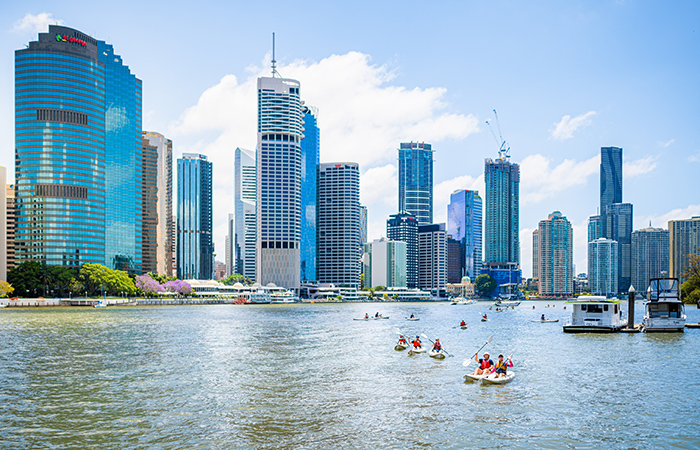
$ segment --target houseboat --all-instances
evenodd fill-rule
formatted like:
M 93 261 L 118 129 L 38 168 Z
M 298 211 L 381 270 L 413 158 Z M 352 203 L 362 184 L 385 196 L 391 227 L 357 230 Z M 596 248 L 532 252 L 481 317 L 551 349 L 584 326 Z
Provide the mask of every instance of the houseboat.
M 621 307 L 622 301 L 615 299 L 609 299 L 603 296 L 581 296 L 577 299 L 566 302 L 572 306 L 572 315 L 570 320 L 564 324 L 563 331 L 570 333 L 601 333 L 616 332 L 625 326 L 626 322 L 623 318 Z
M 679 280 L 675 278 L 655 278 L 650 280 L 650 285 L 647 292 L 647 302 L 645 306 L 645 314 L 643 320 L 643 327 L 645 332 L 684 332 L 686 317 L 684 306 L 680 299 Z

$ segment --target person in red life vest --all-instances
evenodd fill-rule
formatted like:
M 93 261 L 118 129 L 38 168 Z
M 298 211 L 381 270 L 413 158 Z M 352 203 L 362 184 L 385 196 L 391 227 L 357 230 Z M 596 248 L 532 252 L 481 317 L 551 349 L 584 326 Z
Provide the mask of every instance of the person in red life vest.
M 422 346 L 420 339 L 420 336 L 416 336 L 416 338 L 413 342 L 414 349 L 415 348 L 421 348 Z
M 490 356 L 488 352 L 485 352 L 482 359 L 478 358 L 478 353 L 475 357 L 475 360 L 479 363 L 479 367 L 474 371 L 473 375 L 484 375 L 489 374 L 494 364 L 492 360 L 488 357 Z
M 442 349 L 441 343 L 440 342 L 437 338 L 433 345 L 433 351 L 436 352 L 440 352 Z
M 466 326 L 466 323 L 463 319 L 460 323 L 460 326 Z
M 487 319 L 487 314 L 485 313 L 483 317 L 483 319 Z
M 369 319 L 369 317 L 368 313 L 366 313 L 364 318 L 367 319 Z
M 512 362 L 509 358 L 507 361 L 504 361 L 504 356 L 501 354 L 499 354 L 498 359 L 494 367 L 495 375 L 496 378 L 503 377 L 507 376 L 507 368 L 513 366 Z
M 405 337 L 402 335 L 400 335 L 398 342 L 399 345 L 402 345 L 406 346 L 407 344 Z

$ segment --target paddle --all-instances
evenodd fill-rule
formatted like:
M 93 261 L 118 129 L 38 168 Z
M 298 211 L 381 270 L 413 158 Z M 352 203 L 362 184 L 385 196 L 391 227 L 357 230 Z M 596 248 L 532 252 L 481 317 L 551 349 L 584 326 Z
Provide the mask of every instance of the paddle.
M 428 336 L 423 333 L 421 335 L 426 339 L 430 341 L 430 342 L 434 344 L 434 340 L 433 342 Z M 453 357 L 453 355 L 449 354 L 446 350 L 442 349 L 443 352 L 450 357 Z
M 470 359 L 464 361 L 462 364 L 465 367 L 469 366 L 474 359 L 478 354 L 486 345 L 492 341 L 493 337 L 493 335 L 491 335 L 487 340 L 477 351 Z

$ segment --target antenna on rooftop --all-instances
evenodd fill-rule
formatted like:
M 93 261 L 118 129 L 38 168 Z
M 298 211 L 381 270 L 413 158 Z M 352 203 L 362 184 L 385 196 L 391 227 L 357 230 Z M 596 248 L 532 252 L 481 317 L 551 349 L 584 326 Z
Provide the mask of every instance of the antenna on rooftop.
M 275 51 L 275 34 L 273 31 L 272 36 L 272 59 L 271 63 L 272 67 L 272 76 L 274 77 L 276 76 L 281 78 L 281 76 L 277 70 L 276 66 Z

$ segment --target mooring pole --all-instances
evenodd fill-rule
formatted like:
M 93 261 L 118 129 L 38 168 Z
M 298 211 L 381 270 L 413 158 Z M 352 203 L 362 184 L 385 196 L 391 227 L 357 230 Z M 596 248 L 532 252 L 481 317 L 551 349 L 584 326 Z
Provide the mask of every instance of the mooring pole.
M 635 303 L 635 289 L 631 285 L 628 291 L 629 296 L 628 303 L 628 320 L 627 329 L 634 329 L 635 325 L 634 321 Z

